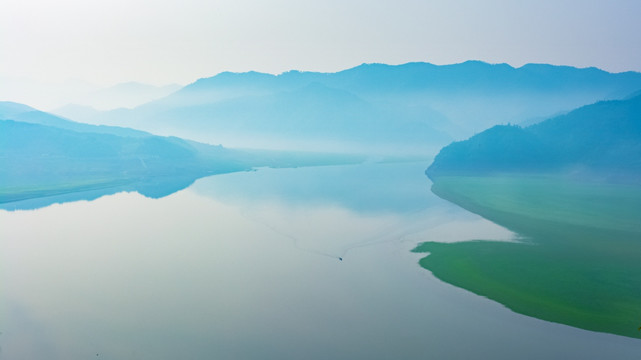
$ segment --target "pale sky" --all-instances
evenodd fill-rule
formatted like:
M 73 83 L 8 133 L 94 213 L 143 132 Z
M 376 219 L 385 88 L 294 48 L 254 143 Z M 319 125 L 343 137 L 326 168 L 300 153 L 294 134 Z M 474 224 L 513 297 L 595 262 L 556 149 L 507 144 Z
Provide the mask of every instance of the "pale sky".
M 130 80 L 159 85 L 169 83 L 185 84 L 224 71 L 255 71 L 279 73 L 290 69 L 333 72 L 365 63 L 379 62 L 393 64 L 417 61 L 446 64 L 476 59 L 494 63 L 505 62 L 517 67 L 530 62 L 569 65 L 581 67 L 595 66 L 612 72 L 641 71 L 641 0 L 539 0 L 535 1 L 499 0 L 395 0 L 391 1 L 339 0 L 310 1 L 292 0 L 263 1 L 241 0 L 2 0 L 0 7 L 0 77 L 24 77 L 40 81 L 59 81 L 75 79 L 106 86 Z

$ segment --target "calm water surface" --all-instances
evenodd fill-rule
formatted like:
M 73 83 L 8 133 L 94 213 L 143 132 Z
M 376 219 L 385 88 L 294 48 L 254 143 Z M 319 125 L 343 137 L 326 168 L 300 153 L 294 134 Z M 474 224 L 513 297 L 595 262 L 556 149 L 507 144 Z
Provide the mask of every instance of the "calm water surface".
M 552 359 L 583 358 L 634 359 L 641 357 L 641 341 L 576 329 L 515 314 L 503 306 L 437 280 L 416 264 L 421 255 L 409 252 L 419 242 L 428 240 L 455 241 L 474 239 L 512 240 L 515 235 L 432 195 L 423 172 L 428 163 L 407 163 L 284 169 L 269 169 L 203 178 L 186 189 L 161 199 L 148 199 L 136 193 L 121 193 L 89 201 L 70 202 L 27 211 L 0 211 L 1 290 L 0 359 L 424 359 Z

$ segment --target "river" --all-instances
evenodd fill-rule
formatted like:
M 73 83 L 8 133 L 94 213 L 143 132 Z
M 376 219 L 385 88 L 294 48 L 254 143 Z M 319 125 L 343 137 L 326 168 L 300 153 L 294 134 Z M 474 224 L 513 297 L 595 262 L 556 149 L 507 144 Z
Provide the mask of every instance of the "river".
M 88 201 L 73 201 L 32 210 L 0 211 L 1 281 L 0 359 L 410 359 L 497 359 L 638 358 L 641 352 L 640 340 L 577 329 L 516 314 L 499 304 L 437 280 L 417 264 L 422 255 L 410 252 L 421 241 L 454 241 L 481 239 L 513 241 L 516 235 L 433 195 L 423 172 L 428 163 L 371 164 L 259 170 L 201 178 L 189 187 L 157 200 L 133 192 L 123 192 Z

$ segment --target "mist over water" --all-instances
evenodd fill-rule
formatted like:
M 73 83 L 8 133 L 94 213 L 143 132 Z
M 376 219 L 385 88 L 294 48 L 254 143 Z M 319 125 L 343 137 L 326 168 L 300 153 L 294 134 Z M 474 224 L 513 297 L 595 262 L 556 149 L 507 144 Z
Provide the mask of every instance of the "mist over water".
M 0 332 L 0 358 L 86 359 L 91 358 L 123 359 L 230 358 L 238 359 L 329 358 L 345 359 L 434 358 L 630 358 L 641 350 L 637 340 L 579 330 L 518 315 L 493 302 L 438 281 L 416 263 L 422 255 L 409 252 L 419 242 L 428 240 L 513 239 L 512 233 L 431 195 L 422 162 L 285 169 L 268 169 L 202 178 L 190 187 L 160 199 L 150 199 L 135 193 L 118 193 L 93 200 L 55 204 L 36 210 L 0 211 L 3 290 L 0 299 L 4 310 Z

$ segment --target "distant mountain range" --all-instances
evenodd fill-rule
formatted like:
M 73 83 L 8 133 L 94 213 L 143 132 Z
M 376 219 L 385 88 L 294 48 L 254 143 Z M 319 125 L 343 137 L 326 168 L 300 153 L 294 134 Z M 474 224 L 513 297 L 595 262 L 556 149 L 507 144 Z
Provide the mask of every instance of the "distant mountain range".
M 0 102 L 0 119 L 5 120 L 12 120 L 27 123 L 49 126 L 72 131 L 80 132 L 109 134 L 121 136 L 136 137 L 145 137 L 152 135 L 147 132 L 122 127 L 101 125 L 99 126 L 72 121 L 52 114 L 35 109 L 26 105 L 12 102 Z
M 432 179 L 447 175 L 469 175 L 514 172 L 519 173 L 590 173 L 592 177 L 641 180 L 641 93 L 637 93 L 624 100 L 603 101 L 577 109 L 566 114 L 524 128 L 517 126 L 495 126 L 464 141 L 453 143 L 442 149 L 426 172 Z
M 132 108 L 140 105 L 166 96 L 180 89 L 181 85 L 172 84 L 161 86 L 157 86 L 135 82 L 127 82 L 104 88 L 91 92 L 74 100 L 74 102 L 100 110 L 107 110 L 119 108 Z
M 412 63 L 398 66 L 367 64 L 336 73 L 289 72 L 278 75 L 255 73 L 222 73 L 210 78 L 201 79 L 165 97 L 131 109 L 120 109 L 102 112 L 88 107 L 67 107 L 72 119 L 88 122 L 81 123 L 15 103 L 0 102 L 0 155 L 4 165 L 0 171 L 3 201 L 60 189 L 97 186 L 177 175 L 184 176 L 187 183 L 207 174 L 245 169 L 255 166 L 290 166 L 351 161 L 327 156 L 239 151 L 207 144 L 223 144 L 258 148 L 311 149 L 327 152 L 358 152 L 376 155 L 398 152 L 431 155 L 443 146 L 478 130 L 491 127 L 466 141 L 456 142 L 442 149 L 427 173 L 431 176 L 507 171 L 587 171 L 641 173 L 641 137 L 639 129 L 641 74 L 633 72 L 614 74 L 591 68 L 586 69 L 532 64 L 517 68 L 504 64 L 493 65 L 475 61 L 441 67 L 425 63 Z M 490 126 L 507 122 L 536 124 L 523 128 L 516 126 Z M 124 88 L 142 91 L 139 84 L 126 84 Z M 537 123 L 551 114 L 565 114 Z M 184 140 L 175 136 L 199 140 L 203 143 Z
M 60 83 L 39 82 L 26 78 L 0 77 L 0 100 L 10 101 L 27 104 L 57 113 L 56 109 L 73 104 L 77 106 L 88 107 L 102 111 L 120 108 L 131 108 L 166 96 L 180 89 L 181 85 L 173 84 L 158 86 L 134 82 L 121 83 L 112 86 L 104 87 L 98 85 L 76 80 L 71 80 Z
M 322 148 L 333 147 L 339 150 L 354 148 L 385 149 L 419 148 L 432 153 L 453 140 L 462 139 L 497 124 L 508 123 L 531 123 L 596 101 L 621 98 L 641 88 L 641 74 L 633 72 L 613 74 L 594 68 L 578 69 L 573 67 L 532 64 L 517 68 L 504 64 L 487 64 L 476 60 L 459 64 L 440 66 L 424 63 L 412 63 L 401 65 L 366 64 L 336 73 L 323 73 L 291 71 L 278 75 L 258 73 L 223 73 L 199 80 L 165 97 L 129 110 L 102 112 L 60 109 L 58 113 L 80 121 L 140 128 L 154 133 L 192 138 L 201 141 L 248 147 L 301 147 L 317 145 Z

